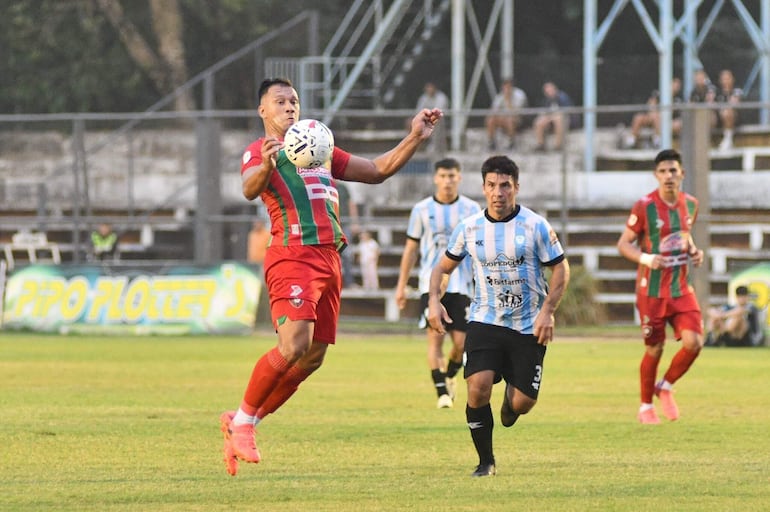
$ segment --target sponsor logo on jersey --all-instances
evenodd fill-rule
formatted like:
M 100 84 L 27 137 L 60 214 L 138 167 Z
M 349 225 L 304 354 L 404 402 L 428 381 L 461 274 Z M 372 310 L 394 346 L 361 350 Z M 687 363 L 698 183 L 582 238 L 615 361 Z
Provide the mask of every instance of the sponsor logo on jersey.
M 679 231 L 670 234 L 661 240 L 659 248 L 660 252 L 664 253 L 676 251 L 686 251 L 688 246 L 689 237 L 687 232 Z
M 515 268 L 519 266 L 524 264 L 525 259 L 523 255 L 516 259 L 511 259 L 502 253 L 500 253 L 494 260 L 482 263 L 482 267 L 493 268 Z

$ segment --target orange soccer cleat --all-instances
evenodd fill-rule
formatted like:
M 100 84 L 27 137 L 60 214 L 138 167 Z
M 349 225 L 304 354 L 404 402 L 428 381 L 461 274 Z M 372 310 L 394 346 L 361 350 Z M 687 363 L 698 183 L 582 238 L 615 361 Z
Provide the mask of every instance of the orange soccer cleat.
M 229 436 L 229 426 L 235 414 L 235 411 L 225 411 L 220 417 L 220 428 L 224 435 L 223 458 L 228 474 L 234 476 L 237 474 L 238 466 L 237 458 L 233 452 Z
M 664 415 L 671 421 L 676 421 L 679 417 L 679 409 L 673 397 L 673 391 L 656 387 L 655 394 L 660 400 Z
M 654 408 L 649 408 L 651 409 L 640 410 L 638 414 L 638 419 L 640 423 L 645 424 L 660 424 L 660 420 Z

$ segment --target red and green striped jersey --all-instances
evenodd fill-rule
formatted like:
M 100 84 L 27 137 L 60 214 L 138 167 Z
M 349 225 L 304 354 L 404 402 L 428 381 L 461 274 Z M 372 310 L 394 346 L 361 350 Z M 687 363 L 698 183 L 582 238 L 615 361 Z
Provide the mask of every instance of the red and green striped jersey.
M 640 264 L 638 268 L 636 288 L 638 294 L 659 298 L 676 297 L 694 293 L 688 275 L 688 253 L 691 237 L 690 233 L 697 216 L 698 202 L 696 198 L 681 191 L 675 206 L 670 206 L 661 199 L 657 189 L 638 200 L 633 206 L 626 225 L 637 234 L 638 245 L 644 253 L 659 254 L 664 257 L 664 267 L 655 270 Z
M 296 168 L 288 159 L 283 150 L 279 151 L 276 161 L 276 167 L 269 180 L 268 186 L 260 196 L 266 207 L 271 221 L 271 243 L 285 246 L 304 245 L 335 245 L 340 251 L 347 243 L 340 224 L 339 209 L 339 196 L 335 184 L 335 179 L 341 179 L 350 159 L 351 154 L 335 147 L 330 161 L 320 167 L 312 169 Z M 242 157 L 241 175 L 249 168 L 261 165 L 261 146 L 264 138 L 260 138 L 247 147 Z

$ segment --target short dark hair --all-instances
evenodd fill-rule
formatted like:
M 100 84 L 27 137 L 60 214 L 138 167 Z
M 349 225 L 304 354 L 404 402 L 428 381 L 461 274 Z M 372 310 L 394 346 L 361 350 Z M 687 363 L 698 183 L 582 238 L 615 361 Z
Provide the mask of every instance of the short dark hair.
M 655 158 L 654 162 L 656 166 L 661 162 L 671 160 L 679 162 L 681 165 L 682 161 L 681 154 L 677 150 L 673 149 L 665 149 L 660 151 Z
M 278 84 L 290 87 L 294 87 L 292 83 L 288 78 L 279 77 L 277 78 L 268 78 L 263 80 L 260 85 L 258 91 L 258 102 L 261 102 L 262 98 L 273 85 L 278 85 Z
M 485 180 L 487 174 L 491 172 L 509 175 L 513 177 L 514 182 L 518 182 L 519 173 L 519 169 L 515 162 L 506 156 L 502 155 L 496 155 L 498 156 L 493 156 L 484 161 L 481 168 L 482 178 Z
M 434 172 L 440 168 L 451 169 L 456 169 L 461 172 L 461 167 L 460 162 L 453 158 L 445 158 L 438 161 L 434 163 Z
M 749 291 L 747 287 L 742 285 L 737 287 L 735 291 L 736 295 L 740 296 L 744 296 L 749 295 Z

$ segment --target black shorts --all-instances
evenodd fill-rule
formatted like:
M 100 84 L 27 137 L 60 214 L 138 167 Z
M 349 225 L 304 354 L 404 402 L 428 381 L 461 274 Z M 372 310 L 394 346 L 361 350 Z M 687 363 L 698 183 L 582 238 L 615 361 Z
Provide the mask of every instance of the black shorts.
M 461 332 L 466 332 L 468 324 L 467 320 L 470 303 L 470 298 L 465 295 L 457 293 L 446 293 L 441 300 L 441 304 L 443 304 L 449 316 L 452 320 L 452 323 L 443 322 L 447 331 L 455 330 Z M 420 295 L 420 305 L 422 312 L 419 322 L 419 327 L 424 329 L 428 327 L 427 317 L 428 315 L 428 293 Z
M 522 334 L 508 328 L 476 322 L 469 322 L 467 331 L 464 358 L 465 365 L 464 378 L 480 371 L 491 370 L 495 372 L 495 383 L 502 379 L 533 399 L 537 399 L 542 379 L 543 363 L 547 346 L 538 344 L 535 335 Z

